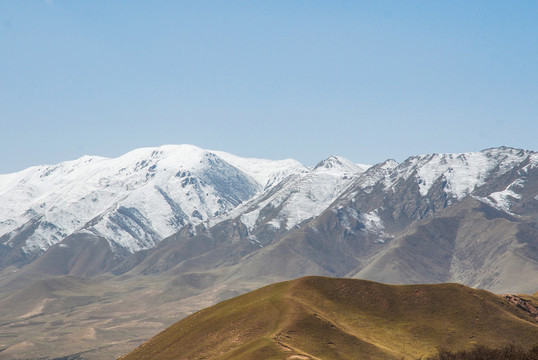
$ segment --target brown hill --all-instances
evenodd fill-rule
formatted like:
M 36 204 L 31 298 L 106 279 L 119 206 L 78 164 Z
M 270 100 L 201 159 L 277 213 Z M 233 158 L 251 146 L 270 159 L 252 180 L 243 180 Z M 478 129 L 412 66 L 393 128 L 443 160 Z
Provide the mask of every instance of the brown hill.
M 413 285 L 395 286 L 361 280 L 318 277 L 307 277 L 291 281 L 273 284 L 202 310 L 178 322 L 145 343 L 121 359 L 339 359 L 412 359 L 435 354 L 439 347 L 453 351 L 471 349 L 477 345 L 496 347 L 508 344 L 529 348 L 538 342 L 538 322 L 521 308 L 497 295 L 457 284 Z

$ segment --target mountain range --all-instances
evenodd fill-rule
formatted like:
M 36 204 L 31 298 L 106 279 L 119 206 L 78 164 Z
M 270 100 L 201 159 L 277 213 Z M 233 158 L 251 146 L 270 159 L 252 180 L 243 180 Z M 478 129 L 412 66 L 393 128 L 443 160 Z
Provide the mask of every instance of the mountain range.
M 121 354 L 131 340 L 142 341 L 145 337 L 133 329 L 116 330 L 128 323 L 139 329 L 142 322 L 156 330 L 195 310 L 270 283 L 311 275 L 367 279 L 392 284 L 442 283 L 454 282 L 499 293 L 536 293 L 538 287 L 538 152 L 502 147 L 472 153 L 415 155 L 400 163 L 390 160 L 370 166 L 355 163 L 334 155 L 309 168 L 293 160 L 244 159 L 221 151 L 211 151 L 188 145 L 168 145 L 163 147 L 139 149 L 114 159 L 87 156 L 55 165 L 34 167 L 0 177 L 0 307 L 18 309 L 12 314 L 0 312 L 0 327 L 8 332 L 0 358 L 18 346 L 29 359 L 48 342 L 44 337 L 34 339 L 26 333 L 28 318 L 48 318 L 31 329 L 51 326 L 62 342 L 74 322 L 54 325 L 66 305 L 74 316 L 87 316 L 90 307 L 97 325 L 100 311 L 114 303 L 134 304 L 128 293 L 151 294 L 138 299 L 139 309 L 114 326 L 115 337 L 91 325 L 95 334 L 78 348 L 92 352 L 106 345 L 115 356 Z M 167 315 L 152 322 L 152 300 Z M 78 301 L 71 289 L 103 289 L 99 297 L 81 290 Z M 50 356 L 74 353 L 75 349 L 67 346 Z M 79 319 L 75 332 L 85 328 Z M 180 305 L 174 316 L 169 310 Z

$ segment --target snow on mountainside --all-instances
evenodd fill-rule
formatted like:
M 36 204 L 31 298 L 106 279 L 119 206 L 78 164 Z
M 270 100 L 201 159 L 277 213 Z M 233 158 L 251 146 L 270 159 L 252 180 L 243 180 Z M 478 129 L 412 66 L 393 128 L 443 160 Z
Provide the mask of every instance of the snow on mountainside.
M 366 229 L 370 227 L 378 232 L 386 226 L 398 231 L 415 220 L 431 216 L 440 210 L 469 196 L 505 212 L 512 214 L 527 214 L 538 207 L 533 201 L 536 194 L 536 177 L 531 174 L 538 172 L 538 153 L 532 151 L 501 147 L 471 153 L 422 155 L 410 157 L 400 164 L 392 160 L 373 166 L 359 176 L 343 195 L 338 199 L 335 210 L 361 223 Z M 533 179 L 531 184 L 527 184 L 529 179 Z
M 527 151 L 508 148 L 496 148 L 478 152 L 455 154 L 441 154 L 423 155 L 409 158 L 396 169 L 395 179 L 402 178 L 406 179 L 414 173 L 418 181 L 421 195 L 425 197 L 435 181 L 441 177 L 447 182 L 446 191 L 459 200 L 469 194 L 476 188 L 484 184 L 489 177 L 502 175 L 534 153 Z M 386 183 L 387 188 L 393 186 L 394 182 L 389 179 Z
M 531 151 L 502 147 L 477 152 L 454 154 L 436 154 L 411 157 L 395 168 L 391 176 L 385 179 L 384 184 L 386 188 L 393 189 L 400 182 L 414 177 L 418 183 L 420 195 L 426 197 L 436 182 L 440 182 L 445 193 L 455 200 L 460 200 L 469 195 L 474 195 L 479 199 L 505 211 L 509 211 L 511 206 L 510 198 L 515 200 L 520 197 L 514 190 L 524 187 L 524 173 L 536 168 L 538 164 L 538 153 Z M 492 184 L 504 175 L 515 169 L 519 169 L 518 178 L 500 191 L 490 193 L 485 196 L 477 196 L 473 192 L 486 184 Z
M 254 226 L 244 240 L 251 240 L 253 254 L 245 257 L 234 277 L 266 276 L 289 278 L 313 274 L 328 276 L 349 276 L 400 284 L 434 282 L 457 282 L 488 289 L 518 291 L 537 291 L 535 279 L 538 273 L 537 233 L 538 205 L 538 156 L 537 152 L 507 148 L 496 148 L 473 153 L 457 154 L 439 154 L 414 156 L 399 164 L 391 160 L 373 166 L 364 172 L 356 175 L 347 184 L 341 177 L 342 190 L 336 191 L 335 200 L 325 203 L 326 209 L 312 218 L 301 214 L 301 210 L 315 211 L 317 203 L 311 200 L 310 194 L 330 194 L 330 181 L 326 178 L 321 182 L 327 185 L 323 190 L 309 188 L 304 180 L 314 176 L 316 172 L 287 179 L 268 194 L 259 195 L 260 201 L 246 209 L 254 199 L 241 206 L 245 211 L 236 218 Z M 293 219 L 294 212 L 286 210 L 296 210 L 304 221 L 292 222 L 291 229 L 283 219 Z M 270 233 L 269 226 L 279 226 L 281 230 Z
M 271 242 L 284 233 L 321 214 L 331 207 L 344 222 L 349 223 L 349 232 L 366 231 L 380 241 L 385 232 L 400 230 L 415 220 L 428 216 L 468 195 L 504 211 L 515 213 L 514 204 L 527 211 L 537 208 L 535 185 L 527 185 L 527 176 L 533 177 L 538 164 L 537 152 L 507 148 L 495 148 L 473 153 L 424 155 L 411 157 L 399 164 L 391 159 L 371 167 L 353 163 L 341 157 L 332 156 L 320 162 L 313 168 L 307 168 L 294 160 L 279 161 L 242 158 L 225 152 L 204 150 L 191 145 L 168 145 L 155 148 L 138 149 L 114 159 L 87 156 L 55 165 L 33 167 L 14 174 L 0 175 L 0 256 L 19 256 L 19 249 L 29 257 L 37 255 L 72 234 L 84 234 L 106 239 L 112 248 L 124 254 L 150 248 L 188 224 L 212 226 L 223 220 L 236 219 L 246 226 L 254 241 Z
M 187 146 L 167 146 L 137 150 L 116 159 L 88 157 L 55 165 L 31 168 L 15 174 L 0 175 L 0 268 L 1 272 L 5 331 L 18 335 L 4 340 L 4 344 L 20 357 L 29 357 L 20 352 L 20 343 L 35 342 L 36 352 L 44 341 L 40 333 L 49 331 L 59 318 L 63 323 L 52 332 L 62 335 L 56 343 L 70 343 L 88 330 L 88 314 L 114 313 L 115 322 L 105 321 L 94 348 L 99 352 L 111 342 L 127 344 L 149 331 L 155 331 L 155 308 L 165 315 L 177 313 L 178 304 L 192 313 L 203 300 L 207 305 L 275 281 L 312 275 L 359 278 L 395 284 L 456 282 L 497 292 L 535 293 L 538 276 L 538 152 L 503 147 L 462 154 L 438 154 L 414 156 L 400 163 L 390 160 L 369 167 L 358 165 L 339 157 L 330 157 L 309 169 L 292 160 L 277 161 L 241 158 L 230 154 Z M 117 312 L 116 304 L 127 304 L 127 312 Z M 107 339 L 119 327 L 122 338 Z M 27 333 L 29 319 L 39 327 Z M 35 353 L 56 358 L 73 352 L 59 354 Z M 72 316 L 66 320 L 66 303 Z
M 258 226 L 269 225 L 276 229 L 283 227 L 288 230 L 308 219 L 315 217 L 325 210 L 347 187 L 355 178 L 368 169 L 368 165 L 355 164 L 344 158 L 335 156 L 331 156 L 317 164 L 313 169 L 294 174 L 286 178 L 271 191 L 264 192 L 231 212 L 227 217 L 240 217 L 240 221 L 251 231 Z M 210 222 L 210 226 L 224 219 L 223 218 L 216 218 Z
M 155 148 L 137 149 L 115 159 L 85 156 L 77 160 L 64 162 L 57 165 L 33 167 L 17 173 L 0 175 L 0 235 L 6 246 L 14 246 L 10 241 L 20 232 L 21 228 L 32 222 L 40 222 L 38 226 L 26 240 L 22 248 L 26 253 L 42 252 L 75 231 L 87 231 L 106 238 L 110 242 L 131 252 L 154 246 L 159 240 L 175 232 L 187 223 L 196 224 L 230 210 L 263 190 L 268 184 L 276 182 L 290 173 L 304 171 L 304 167 L 297 162 L 289 160 L 277 161 L 263 160 L 263 169 L 259 169 L 260 159 L 241 159 L 222 152 L 216 153 L 188 145 L 168 145 Z M 240 169 L 222 158 L 238 163 Z
M 249 158 L 242 158 L 225 152 L 217 151 L 210 151 L 220 157 L 232 165 L 253 177 L 258 183 L 262 185 L 265 190 L 276 184 L 288 176 L 295 173 L 302 173 L 309 172 L 307 168 L 297 161 L 292 159 L 282 160 L 276 162 L 273 160 Z

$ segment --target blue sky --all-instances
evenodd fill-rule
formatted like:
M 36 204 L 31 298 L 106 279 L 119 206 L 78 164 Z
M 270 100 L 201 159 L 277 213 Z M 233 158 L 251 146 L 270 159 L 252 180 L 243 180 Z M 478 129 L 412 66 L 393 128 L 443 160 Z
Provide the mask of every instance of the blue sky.
M 310 166 L 334 153 L 360 163 L 376 163 L 392 157 L 400 162 L 410 155 L 438 152 L 465 152 L 503 145 L 538 150 L 538 1 L 95 1 L 4 1 L 0 2 L 0 174 L 17 171 L 32 165 L 57 163 L 87 154 L 114 157 L 139 147 L 186 143 L 249 157 L 294 158 Z

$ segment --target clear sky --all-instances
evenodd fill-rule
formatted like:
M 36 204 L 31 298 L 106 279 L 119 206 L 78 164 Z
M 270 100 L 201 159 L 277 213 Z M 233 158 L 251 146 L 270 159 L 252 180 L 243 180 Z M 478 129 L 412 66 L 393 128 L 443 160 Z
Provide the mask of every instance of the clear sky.
M 289 1 L 118 1 L 4 0 L 0 2 L 0 174 L 17 171 L 32 165 L 51 164 L 88 154 L 114 157 L 139 147 L 186 143 L 247 157 L 294 158 L 310 166 L 334 153 L 360 163 L 376 163 L 392 157 L 400 162 L 410 155 L 438 152 L 468 152 L 501 145 L 538 150 L 538 1 Z

